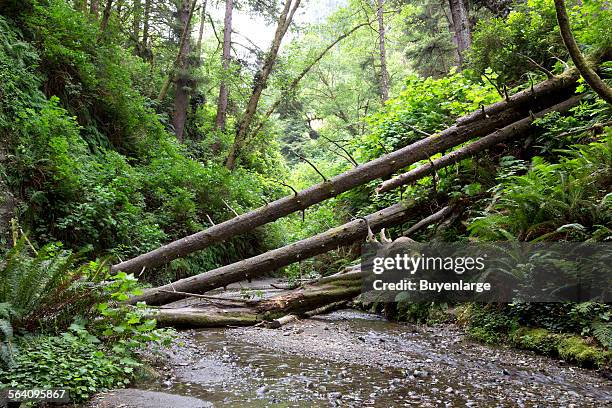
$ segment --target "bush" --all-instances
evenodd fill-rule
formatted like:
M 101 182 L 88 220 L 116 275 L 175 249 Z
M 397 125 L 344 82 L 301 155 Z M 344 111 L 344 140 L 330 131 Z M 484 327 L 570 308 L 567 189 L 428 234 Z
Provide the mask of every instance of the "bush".
M 40 336 L 23 338 L 18 344 L 20 351 L 9 369 L 0 369 L 0 387 L 38 388 L 65 388 L 69 390 L 71 398 L 76 402 L 85 400 L 92 394 L 100 390 L 123 386 L 129 383 L 134 369 L 141 364 L 126 355 L 116 355 L 108 352 L 98 339 L 86 333 L 65 333 L 59 336 Z

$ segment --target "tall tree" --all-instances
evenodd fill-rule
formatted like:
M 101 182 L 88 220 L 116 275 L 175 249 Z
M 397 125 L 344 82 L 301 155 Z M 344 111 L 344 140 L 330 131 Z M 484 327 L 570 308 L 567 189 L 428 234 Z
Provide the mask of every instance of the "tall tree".
M 230 66 L 231 58 L 231 42 L 232 24 L 233 0 L 226 0 L 224 23 L 223 48 L 222 55 L 222 61 L 223 75 L 226 76 Z M 226 118 L 229 94 L 228 88 L 225 80 L 223 79 L 220 85 L 216 119 L 215 123 L 217 128 L 222 131 L 225 131 Z
M 388 99 L 389 91 L 389 76 L 387 68 L 386 58 L 385 39 L 385 30 L 383 13 L 384 11 L 384 0 L 378 0 L 377 14 L 379 34 L 380 61 L 381 69 L 381 98 L 383 103 Z
M 140 39 L 140 29 L 142 18 L 142 7 L 141 0 L 133 0 L 133 7 L 132 32 L 135 39 Z
M 109 22 L 112 10 L 112 6 L 113 0 L 107 0 L 103 13 L 102 19 L 100 25 L 100 32 L 103 33 L 105 32 Z
M 465 58 L 465 52 L 471 47 L 471 30 L 467 8 L 464 0 L 449 0 L 449 5 L 451 13 L 455 40 L 457 46 L 458 56 L 458 62 L 460 66 L 463 65 Z
M 239 123 L 236 133 L 234 142 L 228 154 L 225 165 L 228 169 L 233 170 L 236 164 L 236 160 L 245 144 L 248 136 L 250 127 L 253 121 L 262 92 L 266 88 L 268 79 L 274 66 L 282 40 L 288 29 L 293 19 L 295 13 L 300 4 L 301 0 L 286 0 L 284 7 L 278 19 L 277 27 L 275 33 L 270 49 L 265 57 L 263 65 L 259 71 L 255 74 L 252 93 L 247 104 L 245 111 Z
M 199 64 L 201 58 L 202 44 L 204 28 L 206 17 L 207 0 L 204 0 L 201 7 L 201 16 L 199 28 L 198 37 L 196 48 L 197 59 Z M 146 0 L 149 1 L 151 0 Z
M 90 3 L 90 11 L 91 15 L 97 19 L 99 15 L 99 0 L 91 0 Z
M 149 49 L 149 35 L 152 4 L 152 0 L 145 0 L 144 13 L 143 21 L 142 42 L 142 48 L 145 54 L 145 56 L 148 60 L 151 57 Z
M 182 0 L 178 8 L 177 19 L 179 30 L 182 34 L 179 44 L 179 49 L 175 75 L 175 96 L 174 101 L 173 124 L 176 136 L 182 142 L 184 138 L 184 131 L 189 104 L 190 92 L 192 86 L 192 82 L 189 70 L 189 56 L 191 49 L 190 35 L 191 33 L 191 22 L 195 6 L 196 0 Z

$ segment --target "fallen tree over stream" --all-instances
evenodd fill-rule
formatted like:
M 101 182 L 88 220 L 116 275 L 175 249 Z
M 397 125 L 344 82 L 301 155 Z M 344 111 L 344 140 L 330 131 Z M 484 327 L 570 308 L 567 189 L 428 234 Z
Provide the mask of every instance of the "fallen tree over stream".
M 362 287 L 362 273 L 358 266 L 331 276 L 325 277 L 296 289 L 289 291 L 285 291 L 275 296 L 258 300 L 247 300 L 215 298 L 211 296 L 201 299 L 194 297 L 192 302 L 187 306 L 180 303 L 158 309 L 154 315 L 160 326 L 212 327 L 229 326 L 247 326 L 263 323 L 272 328 L 277 328 L 300 317 L 308 317 L 327 312 L 360 294 Z
M 314 236 L 254 257 L 155 288 L 146 290 L 142 295 L 133 297 L 128 301 L 133 304 L 143 301 L 150 305 L 160 305 L 183 298 L 189 293 L 201 293 L 243 280 L 259 276 L 288 265 L 329 251 L 342 246 L 348 246 L 367 237 L 369 230 L 375 231 L 396 225 L 415 215 L 424 213 L 422 206 L 411 204 L 399 203 L 369 215 L 362 219 L 358 219 Z M 408 175 L 414 180 L 432 173 L 438 168 L 454 163 L 464 156 L 484 149 L 499 141 L 522 134 L 529 130 L 533 120 L 552 111 L 564 111 L 577 104 L 580 98 L 575 96 L 565 101 L 523 119 L 488 136 L 490 140 L 485 138 L 466 146 L 439 159 L 431 165 L 424 165 L 403 175 L 402 182 L 406 181 Z
M 248 213 L 241 215 L 197 233 L 170 243 L 159 248 L 113 266 L 112 271 L 138 272 L 161 265 L 237 235 L 241 234 L 295 212 L 306 208 L 378 178 L 390 176 L 397 171 L 421 160 L 427 159 L 434 154 L 445 151 L 475 138 L 485 136 L 501 128 L 523 119 L 531 113 L 546 109 L 569 98 L 574 94 L 579 76 L 576 70 L 569 70 L 563 74 L 549 79 L 496 103 L 458 119 L 456 124 L 438 133 L 350 170 L 295 194 L 275 201 Z
M 147 290 L 141 295 L 130 298 L 129 303 L 133 304 L 143 301 L 150 305 L 158 305 L 168 303 L 185 297 L 190 293 L 201 293 L 249 278 L 256 277 L 293 263 L 321 254 L 342 246 L 347 246 L 365 239 L 370 231 L 376 232 L 386 227 L 394 226 L 420 213 L 427 211 L 423 204 L 414 204 L 398 203 L 362 218 L 350 222 L 317 235 L 239 262 L 228 265 L 165 285 Z

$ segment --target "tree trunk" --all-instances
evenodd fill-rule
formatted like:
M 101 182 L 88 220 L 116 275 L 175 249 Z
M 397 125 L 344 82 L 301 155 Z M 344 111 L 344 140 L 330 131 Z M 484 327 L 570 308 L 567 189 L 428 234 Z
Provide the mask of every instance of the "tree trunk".
M 170 284 L 147 290 L 142 295 L 133 297 L 128 301 L 133 304 L 143 301 L 150 305 L 164 304 L 185 297 L 184 293 L 172 293 L 175 291 L 193 293 L 199 293 L 225 286 L 231 283 L 259 276 L 285 266 L 329 251 L 342 246 L 348 246 L 367 237 L 369 229 L 375 231 L 400 223 L 416 212 L 415 208 L 423 209 L 413 205 L 409 206 L 403 203 L 399 203 L 367 216 L 363 219 L 358 219 L 314 236 L 242 261 L 215 269 L 195 276 L 179 280 Z
M 387 68 L 386 58 L 385 39 L 385 30 L 383 13 L 384 11 L 384 0 L 378 0 L 377 15 L 379 31 L 379 44 L 380 54 L 381 76 L 381 99 L 383 103 L 387 101 L 389 93 L 389 76 Z
M 90 0 L 90 14 L 97 20 L 99 16 L 99 0 Z
M 266 88 L 268 78 L 271 73 L 277 58 L 278 51 L 280 47 L 282 40 L 288 29 L 293 19 L 295 13 L 300 4 L 301 0 L 286 0 L 284 8 L 278 20 L 276 31 L 269 51 L 267 54 L 262 67 L 256 74 L 254 79 L 253 90 L 242 118 L 238 125 L 236 135 L 225 164 L 228 169 L 233 170 L 236 164 L 236 160 L 240 154 L 243 146 L 245 144 L 251 124 L 253 120 L 262 92 Z
M 555 5 L 558 23 L 564 43 L 576 67 L 590 87 L 603 99 L 608 103 L 612 105 L 612 90 L 597 74 L 589 65 L 580 50 L 572 34 L 564 0 L 555 0 Z
M 107 0 L 103 13 L 102 20 L 100 24 L 100 32 L 103 33 L 105 32 L 109 22 L 112 11 L 112 4 L 113 0 Z
M 182 34 L 181 38 L 177 64 L 177 71 L 175 77 L 175 91 L 173 121 L 174 128 L 177 139 L 182 142 L 184 139 L 184 131 L 189 103 L 191 88 L 193 86 L 189 71 L 189 61 L 188 59 L 191 48 L 190 36 L 191 32 L 191 20 L 196 0 L 183 0 L 178 11 L 178 23 Z
M 149 35 L 151 12 L 152 4 L 152 0 L 145 0 L 144 17 L 143 21 L 142 42 L 142 47 L 145 60 L 146 59 L 150 59 L 149 42 Z
M 185 59 L 186 55 L 183 55 L 181 51 L 184 50 L 185 44 L 189 39 L 190 32 L 189 30 L 191 22 L 191 18 L 195 7 L 196 1 L 194 0 L 191 7 L 189 14 L 188 24 L 183 27 L 183 31 L 180 35 L 180 39 L 179 44 L 177 55 L 174 61 L 169 74 L 167 75 L 163 85 L 157 98 L 160 102 L 164 100 L 166 96 L 173 78 L 174 78 L 175 72 L 179 67 L 182 60 Z
M 140 28 L 142 20 L 142 7 L 141 0 L 133 0 L 133 4 L 132 33 L 134 38 L 138 40 L 140 37 Z
M 457 46 L 459 60 L 458 61 L 460 67 L 465 63 L 465 52 L 471 47 L 471 31 L 468 13 L 465 2 L 464 0 L 449 0 L 449 5 L 451 13 L 455 39 Z
M 525 117 L 531 111 L 539 111 L 572 96 L 577 85 L 578 73 L 573 70 L 563 75 L 545 81 L 510 97 L 507 101 L 499 102 L 460 119 L 461 125 L 455 125 L 435 135 L 423 139 L 403 148 L 340 174 L 327 181 L 313 186 L 294 195 L 279 199 L 260 208 L 171 243 L 147 253 L 113 266 L 111 271 L 139 272 L 144 268 L 153 268 L 207 247 L 214 243 L 223 241 L 236 235 L 244 233 L 297 211 L 304 209 L 356 187 L 381 177 L 386 177 L 411 164 L 426 159 L 435 153 L 449 149 L 474 138 L 483 136 Z
M 238 304 L 219 307 L 208 302 L 176 307 L 169 306 L 160 309 L 150 318 L 155 318 L 160 326 L 216 327 L 225 326 L 248 326 L 263 322 L 270 328 L 276 328 L 296 320 L 301 316 L 308 318 L 319 314 L 326 313 L 343 305 L 361 292 L 362 284 L 362 275 L 359 271 L 339 274 L 324 278 L 300 288 L 280 294 L 271 298 L 256 301 L 248 300 Z
M 456 163 L 466 158 L 477 154 L 504 141 L 524 135 L 531 130 L 534 119 L 540 118 L 549 113 L 555 111 L 562 113 L 566 112 L 571 108 L 577 105 L 583 96 L 575 95 L 567 100 L 542 111 L 534 115 L 527 117 L 498 130 L 491 134 L 441 157 L 393 178 L 385 181 L 376 188 L 376 193 L 383 193 L 413 182 L 419 180 L 428 175 L 432 174 L 437 170 Z
M 200 64 L 201 58 L 202 44 L 204 28 L 206 17 L 207 0 L 204 0 L 201 7 L 201 18 L 199 28 L 196 50 L 198 64 Z
M 251 132 L 255 136 L 262 128 L 266 121 L 274 112 L 287 96 L 296 89 L 299 83 L 308 72 L 337 44 L 349 36 L 360 28 L 368 25 L 372 22 L 370 22 L 362 23 L 357 25 L 347 32 L 342 34 L 334 41 L 330 44 L 297 75 L 287 87 L 283 89 L 280 97 L 275 100 L 265 113 L 255 129 Z
M 225 78 L 227 77 L 231 60 L 231 44 L 232 24 L 233 0 L 226 0 L 225 16 L 224 21 L 223 49 L 222 52 L 222 65 L 223 77 L 220 86 L 217 111 L 215 123 L 217 129 L 224 131 L 225 129 L 229 93 Z

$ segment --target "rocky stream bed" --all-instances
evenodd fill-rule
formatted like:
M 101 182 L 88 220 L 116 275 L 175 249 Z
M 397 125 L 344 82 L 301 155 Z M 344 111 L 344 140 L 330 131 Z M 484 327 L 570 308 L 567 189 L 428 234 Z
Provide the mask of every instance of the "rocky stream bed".
M 517 350 L 485 346 L 468 340 L 459 328 L 448 324 L 431 327 L 389 323 L 374 315 L 343 309 L 330 314 L 292 323 L 279 329 L 269 329 L 258 327 L 194 330 L 181 331 L 173 346 L 163 350 L 152 359 L 159 376 L 128 388 L 100 394 L 89 403 L 88 407 L 128 408 L 153 407 L 191 408 L 204 407 L 386 407 L 407 406 L 430 407 L 595 407 L 612 406 L 612 383 L 595 371 L 578 368 L 560 361 Z

